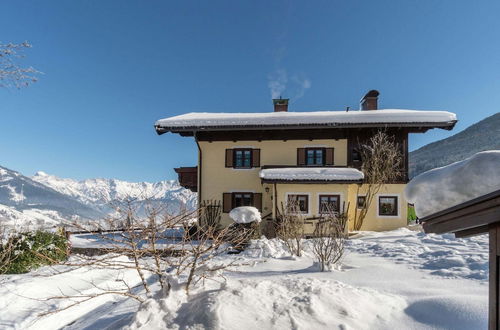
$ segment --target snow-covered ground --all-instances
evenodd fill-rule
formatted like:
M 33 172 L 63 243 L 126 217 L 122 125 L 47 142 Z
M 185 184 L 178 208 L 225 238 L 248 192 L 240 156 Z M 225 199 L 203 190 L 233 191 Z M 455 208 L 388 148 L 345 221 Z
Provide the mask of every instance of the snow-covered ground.
M 133 300 L 115 296 L 104 296 L 58 313 L 37 319 L 37 313 L 69 305 L 68 301 L 41 302 L 35 299 L 77 290 L 86 293 L 96 291 L 95 285 L 113 287 L 122 279 L 127 279 L 133 286 L 139 280 L 132 270 L 123 271 L 81 268 L 49 277 L 44 275 L 55 271 L 47 267 L 26 275 L 0 276 L 0 328 L 37 329 L 114 329 L 118 328 L 145 329 L 310 329 L 483 329 L 487 327 L 488 252 L 487 237 L 483 236 L 457 240 L 450 235 L 429 235 L 405 229 L 381 233 L 365 232 L 352 237 L 347 244 L 347 251 L 341 265 L 331 272 L 318 272 L 310 251 L 310 242 L 305 242 L 306 252 L 302 258 L 291 258 L 278 240 L 257 240 L 241 255 L 227 255 L 222 258 L 238 258 L 239 266 L 224 275 L 228 281 L 209 281 L 197 287 L 186 297 L 182 290 L 174 290 L 167 299 L 150 299 L 141 305 Z M 60 271 L 65 267 L 57 266 Z

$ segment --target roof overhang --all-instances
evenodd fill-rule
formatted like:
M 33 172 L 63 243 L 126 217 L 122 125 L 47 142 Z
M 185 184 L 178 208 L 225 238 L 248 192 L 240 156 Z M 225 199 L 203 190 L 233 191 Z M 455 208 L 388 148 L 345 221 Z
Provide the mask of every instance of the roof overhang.
M 323 128 L 331 129 L 342 128 L 410 128 L 423 129 L 438 128 L 450 130 L 455 126 L 457 119 L 455 114 L 444 111 L 386 109 L 371 111 L 353 111 L 349 112 L 341 111 L 294 112 L 266 113 L 191 113 L 158 120 L 155 124 L 155 129 L 158 134 L 163 134 L 169 132 L 180 134 L 186 136 L 192 136 L 197 132 L 224 131 L 279 130 L 297 129 L 308 130 Z
M 490 193 L 460 204 L 433 214 L 420 219 L 423 223 L 423 228 L 426 233 L 435 233 L 439 234 L 448 232 L 455 233 L 455 237 L 465 237 L 484 233 L 488 232 L 489 226 L 495 223 L 500 223 L 500 189 Z

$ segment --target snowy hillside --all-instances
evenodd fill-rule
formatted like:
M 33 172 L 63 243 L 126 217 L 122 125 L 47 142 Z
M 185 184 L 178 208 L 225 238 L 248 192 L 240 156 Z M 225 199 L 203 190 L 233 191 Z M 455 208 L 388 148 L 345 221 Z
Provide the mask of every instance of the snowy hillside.
M 6 225 L 48 227 L 59 224 L 62 220 L 72 220 L 83 221 L 104 218 L 111 210 L 109 203 L 122 200 L 128 197 L 142 200 L 147 199 L 167 205 L 170 212 L 177 212 L 181 207 L 194 208 L 196 203 L 196 194 L 183 188 L 175 181 L 163 181 L 155 183 L 144 182 L 134 183 L 113 179 L 89 179 L 81 181 L 61 178 L 41 172 L 30 178 L 20 173 L 0 166 L 0 222 Z
M 141 200 L 149 199 L 166 201 L 178 205 L 184 204 L 190 208 L 195 207 L 196 195 L 190 191 L 180 186 L 177 181 L 172 180 L 153 183 L 147 182 L 130 182 L 114 179 L 88 179 L 80 181 L 66 178 L 62 178 L 39 171 L 32 178 L 33 180 L 51 188 L 61 193 L 72 197 L 85 204 L 105 208 L 111 202 L 128 198 L 135 198 Z
M 83 203 L 71 197 L 57 191 L 47 186 L 33 180 L 15 171 L 0 166 L 0 204 L 2 207 L 2 221 L 12 220 L 16 220 L 16 223 L 26 223 L 22 219 L 35 223 L 39 223 L 41 218 L 47 218 L 58 222 L 62 219 L 69 219 L 75 217 L 85 219 L 94 219 L 102 216 L 102 212 L 91 206 Z
M 413 151 L 409 155 L 409 165 L 410 177 L 414 177 L 419 174 L 431 169 L 447 165 L 467 158 L 480 151 L 500 149 L 500 112 L 486 118 L 458 133 L 448 138 L 434 142 Z

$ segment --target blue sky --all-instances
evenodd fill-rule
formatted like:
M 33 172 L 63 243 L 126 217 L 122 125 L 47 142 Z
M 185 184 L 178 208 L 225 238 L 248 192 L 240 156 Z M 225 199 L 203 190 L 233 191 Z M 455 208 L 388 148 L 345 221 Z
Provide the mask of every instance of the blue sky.
M 500 1 L 405 1 L 152 1 L 2 1 L 0 13 L 0 42 L 21 42 L 27 39 L 33 45 L 23 62 L 45 72 L 36 84 L 23 90 L 0 89 L 0 165 L 31 175 L 40 170 L 60 176 L 73 178 L 110 177 L 136 181 L 153 181 L 176 178 L 172 167 L 195 165 L 197 147 L 192 139 L 169 134 L 157 136 L 153 129 L 154 120 L 193 111 L 222 112 L 259 112 L 272 111 L 270 79 L 286 80 L 282 94 L 291 98 L 291 111 L 357 108 L 359 99 L 369 88 L 381 91 L 379 106 L 384 108 L 441 109 L 457 113 L 460 121 L 453 132 L 435 130 L 410 136 L 411 150 L 451 135 L 482 119 L 499 111 L 500 85 Z

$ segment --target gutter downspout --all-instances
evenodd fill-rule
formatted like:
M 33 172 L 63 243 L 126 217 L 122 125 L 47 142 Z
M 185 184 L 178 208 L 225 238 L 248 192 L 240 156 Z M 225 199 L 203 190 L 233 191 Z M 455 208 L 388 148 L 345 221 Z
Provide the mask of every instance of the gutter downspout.
M 202 187 L 202 151 L 200 146 L 199 143 L 197 135 L 197 131 L 195 131 L 194 134 L 195 141 L 197 145 L 199 154 L 198 159 L 198 185 L 197 189 L 198 193 L 198 208 L 200 207 L 202 194 L 201 195 Z

